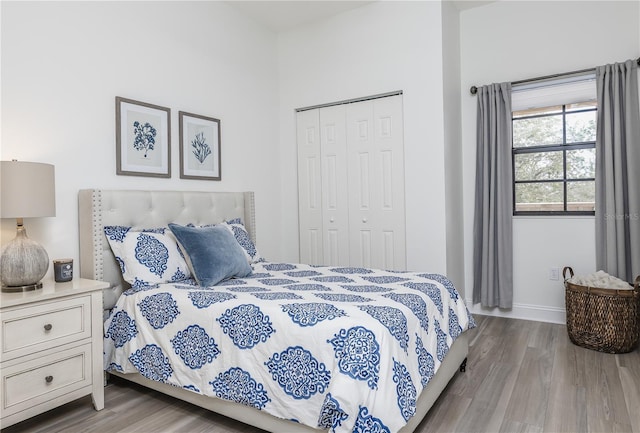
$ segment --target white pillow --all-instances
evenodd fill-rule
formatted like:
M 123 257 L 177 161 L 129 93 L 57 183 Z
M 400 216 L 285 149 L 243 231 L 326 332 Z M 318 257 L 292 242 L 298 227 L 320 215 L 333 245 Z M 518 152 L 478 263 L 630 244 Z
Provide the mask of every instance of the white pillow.
M 184 257 L 173 234 L 168 228 L 146 229 L 134 229 L 124 226 L 104 226 L 104 232 L 119 265 L 124 279 L 131 284 L 154 284 L 181 281 L 192 277 Z
M 236 240 L 242 248 L 249 263 L 256 263 L 265 261 L 260 255 L 255 245 L 251 239 L 241 220 L 238 218 L 223 223 L 233 234 Z

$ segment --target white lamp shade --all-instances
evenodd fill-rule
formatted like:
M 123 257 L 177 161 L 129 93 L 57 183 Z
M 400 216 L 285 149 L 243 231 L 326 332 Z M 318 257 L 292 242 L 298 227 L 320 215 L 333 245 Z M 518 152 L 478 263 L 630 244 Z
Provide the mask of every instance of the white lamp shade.
M 22 218 L 55 216 L 56 211 L 55 204 L 55 181 L 54 166 L 50 164 L 18 161 L 0 161 L 0 218 Z

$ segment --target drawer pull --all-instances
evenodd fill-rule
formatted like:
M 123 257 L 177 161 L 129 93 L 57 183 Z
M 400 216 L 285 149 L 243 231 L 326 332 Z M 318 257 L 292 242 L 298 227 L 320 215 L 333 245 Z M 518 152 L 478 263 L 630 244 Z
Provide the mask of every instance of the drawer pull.
M 52 325 L 50 324 L 45 324 L 44 326 L 44 330 L 46 331 L 50 331 L 52 329 Z
M 47 376 L 46 375 L 45 380 L 47 383 L 51 383 L 53 380 L 53 376 Z

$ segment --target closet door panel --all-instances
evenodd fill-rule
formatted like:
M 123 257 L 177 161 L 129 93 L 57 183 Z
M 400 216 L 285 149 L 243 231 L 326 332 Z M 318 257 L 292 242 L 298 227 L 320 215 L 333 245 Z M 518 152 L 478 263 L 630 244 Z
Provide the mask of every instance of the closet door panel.
M 379 175 L 377 186 L 379 194 L 376 210 L 376 214 L 380 221 L 379 229 L 380 249 L 379 264 L 384 269 L 406 269 L 405 201 L 404 150 L 402 96 L 374 100 L 375 145 Z
M 347 107 L 347 158 L 349 162 L 349 187 L 351 244 L 358 247 L 352 248 L 351 265 L 388 269 L 405 269 L 406 265 L 404 217 L 404 162 L 402 126 L 402 100 L 400 95 L 352 104 Z M 368 242 L 362 241 L 366 232 Z
M 362 151 L 356 156 L 358 156 L 356 164 L 353 168 L 353 174 L 351 182 L 354 182 L 354 187 L 350 198 L 355 201 L 355 204 L 360 212 L 369 212 L 371 209 L 371 186 L 370 181 L 371 177 L 371 154 L 367 151 Z
M 319 116 L 317 110 L 311 110 L 297 113 L 298 179 L 300 260 L 302 263 L 317 264 L 322 264 L 324 260 L 322 236 L 323 227 L 322 214 L 322 193 Z
M 351 266 L 372 268 L 372 264 L 372 232 L 362 227 L 358 233 L 358 237 L 357 254 L 355 258 L 356 261 L 351 263 Z
M 370 100 L 347 106 L 346 118 L 347 132 L 347 159 L 349 167 L 348 180 L 349 213 L 350 227 L 350 266 L 370 267 L 372 262 L 372 250 L 375 246 L 375 234 L 372 230 L 371 213 L 374 202 L 372 187 L 373 165 L 374 160 L 373 149 L 373 106 Z
M 394 171 L 393 166 L 393 152 L 390 150 L 383 150 L 380 155 L 382 168 L 381 175 L 382 190 L 381 205 L 383 209 L 391 211 L 394 206 L 394 196 L 396 192 L 394 189 L 393 175 Z
M 382 241 L 383 245 L 382 254 L 382 264 L 381 269 L 394 269 L 397 264 L 396 255 L 396 235 L 395 231 L 382 231 Z
M 304 242 L 306 246 L 304 250 L 304 258 L 301 259 L 301 263 L 320 264 L 323 262 L 322 251 L 322 235 L 321 231 L 317 229 L 312 228 L 303 233 L 304 239 L 300 242 Z M 301 257 L 303 253 L 301 249 Z
M 320 147 L 322 174 L 322 217 L 324 225 L 323 236 L 324 265 L 344 265 L 349 263 L 349 248 L 348 237 L 349 227 L 348 198 L 345 192 L 347 181 L 346 143 L 345 116 L 345 105 L 339 105 L 319 109 L 320 127 Z

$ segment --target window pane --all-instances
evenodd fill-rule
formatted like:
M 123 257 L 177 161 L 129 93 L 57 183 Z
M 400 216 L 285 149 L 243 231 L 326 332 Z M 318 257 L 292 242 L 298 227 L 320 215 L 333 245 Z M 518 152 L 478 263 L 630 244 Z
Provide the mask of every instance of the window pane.
M 563 141 L 563 128 L 561 115 L 524 119 L 513 119 L 513 148 L 543 145 L 561 144 Z
M 544 180 L 563 179 L 563 169 L 562 152 L 557 151 L 555 152 L 542 152 L 519 154 L 515 154 L 515 180 Z
M 596 141 L 596 111 L 589 111 L 588 112 L 568 113 L 566 115 L 566 139 L 567 143 L 587 142 Z
M 563 200 L 563 182 L 548 182 L 546 183 L 524 183 L 515 185 L 516 191 L 516 211 L 564 211 Z
M 595 211 L 595 181 L 582 181 L 578 182 L 567 182 L 567 211 Z
M 567 178 L 570 179 L 591 178 L 595 178 L 595 148 L 589 149 L 582 149 L 567 151 Z

